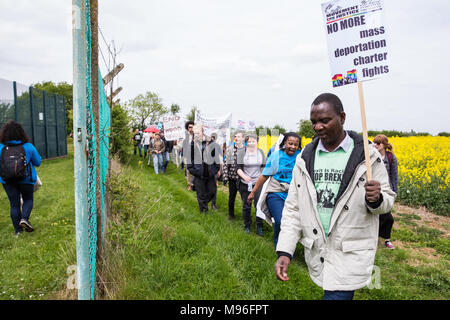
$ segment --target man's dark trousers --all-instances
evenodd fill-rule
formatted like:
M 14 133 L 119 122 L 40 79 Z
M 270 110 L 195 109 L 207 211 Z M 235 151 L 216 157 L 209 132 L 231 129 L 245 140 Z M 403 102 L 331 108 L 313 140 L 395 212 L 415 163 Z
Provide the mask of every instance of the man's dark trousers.
M 237 180 L 231 179 L 229 181 L 228 179 L 229 189 L 229 197 L 228 201 L 229 217 L 235 218 L 234 209 L 236 196 L 238 191 Z
M 195 177 L 194 182 L 195 189 L 197 194 L 197 198 L 199 206 L 200 212 L 208 212 L 208 204 L 214 197 L 215 192 L 217 187 L 216 182 L 214 177 L 203 178 Z

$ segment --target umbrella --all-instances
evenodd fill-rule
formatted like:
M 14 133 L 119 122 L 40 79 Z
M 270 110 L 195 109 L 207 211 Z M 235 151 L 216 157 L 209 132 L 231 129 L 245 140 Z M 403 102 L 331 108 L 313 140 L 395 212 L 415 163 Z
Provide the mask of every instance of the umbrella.
M 153 127 L 149 127 L 145 129 L 144 132 L 158 132 L 158 133 L 161 131 L 157 129 L 159 128 Z

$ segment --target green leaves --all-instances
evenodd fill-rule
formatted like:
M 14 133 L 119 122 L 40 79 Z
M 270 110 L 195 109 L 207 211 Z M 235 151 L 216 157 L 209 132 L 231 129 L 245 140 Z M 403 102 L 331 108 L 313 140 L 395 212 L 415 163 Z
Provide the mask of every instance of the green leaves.
M 127 108 L 134 126 L 144 129 L 147 125 L 152 124 L 159 120 L 160 117 L 168 113 L 169 111 L 167 107 L 163 106 L 161 97 L 160 99 L 157 94 L 149 91 L 144 94 L 140 94 L 133 99 L 130 100 L 126 105 Z

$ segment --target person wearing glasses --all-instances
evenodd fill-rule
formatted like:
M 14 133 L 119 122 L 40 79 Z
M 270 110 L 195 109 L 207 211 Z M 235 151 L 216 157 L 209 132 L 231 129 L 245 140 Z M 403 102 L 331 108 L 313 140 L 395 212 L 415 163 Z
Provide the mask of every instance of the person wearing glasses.
M 380 134 L 374 137 L 373 141 L 383 160 L 385 166 L 388 173 L 390 186 L 393 192 L 398 193 L 398 164 L 396 156 L 392 153 L 392 145 L 388 141 L 388 137 L 382 134 Z M 386 213 L 379 216 L 379 236 L 384 240 L 384 244 L 385 248 L 390 249 L 395 249 L 394 245 L 392 244 L 390 240 L 392 228 L 394 223 L 394 219 L 390 211 Z
M 312 126 L 317 136 L 306 146 L 298 156 L 292 173 L 292 177 L 284 207 L 278 243 L 276 249 L 278 258 L 275 269 L 277 278 L 282 281 L 289 281 L 288 268 L 299 241 L 303 245 L 305 259 L 312 281 L 324 290 L 323 300 L 352 300 L 355 290 L 366 287 L 371 281 L 377 247 L 379 220 L 379 215 L 390 211 L 393 207 L 396 195 L 390 188 L 388 175 L 380 154 L 373 145 L 369 144 L 369 159 L 373 175 L 368 180 L 363 138 L 354 131 L 343 129 L 346 117 L 341 100 L 335 94 L 325 93 L 318 96 L 311 104 L 310 115 Z
M 183 142 L 182 152 L 183 156 L 183 162 L 185 166 L 188 164 L 188 162 L 187 155 L 188 157 L 190 147 L 193 140 L 193 136 L 194 134 L 193 130 L 194 126 L 194 122 L 192 121 L 187 121 L 185 124 L 186 133 L 185 138 Z M 189 191 L 193 190 L 194 186 L 193 177 L 187 168 L 185 167 L 186 181 L 187 179 L 188 189 Z
M 223 177 L 224 185 L 228 184 L 229 188 L 228 211 L 228 218 L 231 222 L 235 217 L 235 201 L 239 186 L 238 186 L 240 178 L 237 172 L 238 167 L 238 163 L 237 158 L 238 152 L 244 150 L 244 131 L 237 131 L 234 136 L 234 143 L 227 148 L 224 166 L 223 167 Z

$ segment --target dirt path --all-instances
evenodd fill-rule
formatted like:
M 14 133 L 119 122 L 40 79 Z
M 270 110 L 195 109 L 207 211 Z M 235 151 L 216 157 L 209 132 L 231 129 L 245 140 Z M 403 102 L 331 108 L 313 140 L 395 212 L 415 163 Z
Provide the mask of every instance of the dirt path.
M 450 217 L 447 217 L 434 214 L 423 207 L 415 208 L 400 204 L 396 203 L 394 206 L 395 213 L 393 214 L 394 218 L 402 216 L 399 214 L 407 214 L 416 215 L 421 218 L 413 221 L 418 225 L 438 230 L 444 232 L 443 237 L 450 237 Z

